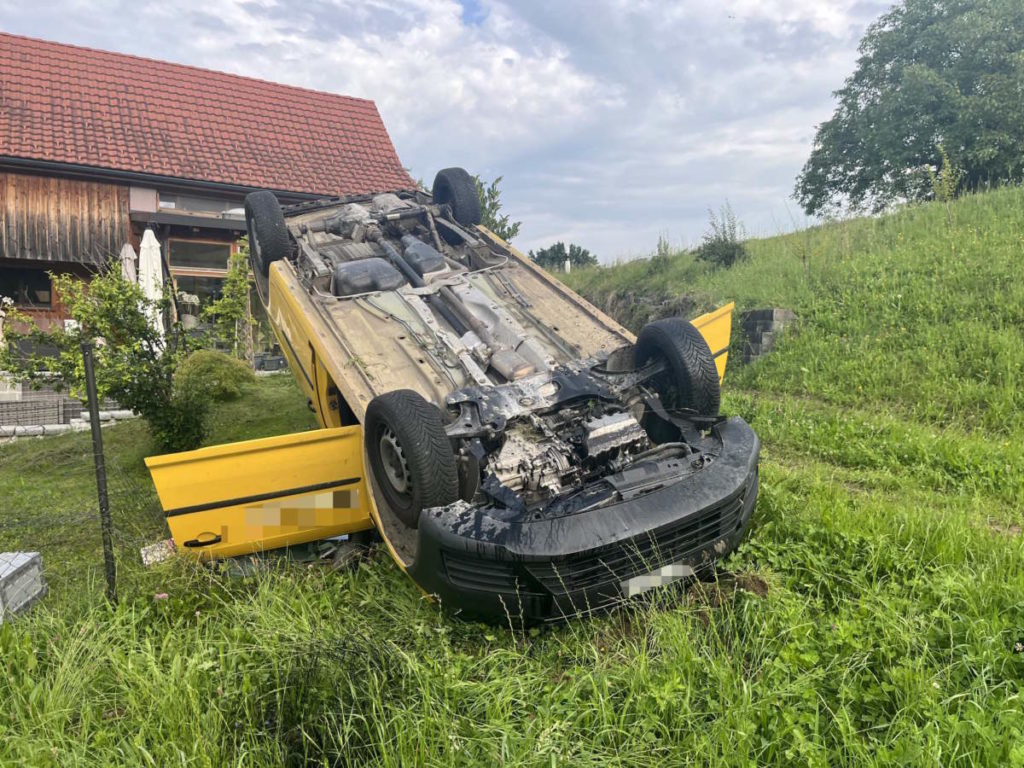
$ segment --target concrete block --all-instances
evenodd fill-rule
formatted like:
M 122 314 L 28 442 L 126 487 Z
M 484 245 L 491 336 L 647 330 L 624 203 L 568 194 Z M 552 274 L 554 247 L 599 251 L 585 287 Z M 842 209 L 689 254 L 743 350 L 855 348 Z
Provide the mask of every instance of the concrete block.
M 2 552 L 0 556 L 0 623 L 17 613 L 25 610 L 47 593 L 48 589 L 42 569 L 41 555 L 37 552 Z
M 771 322 L 774 318 L 774 314 L 775 310 L 771 308 L 761 309 L 748 311 L 743 316 L 744 322 Z
M 99 422 L 109 422 L 113 420 L 112 411 L 100 410 L 98 413 Z M 82 410 L 81 418 L 87 422 L 91 422 L 91 413 L 87 410 Z
M 14 436 L 18 437 L 39 436 L 43 436 L 43 427 L 38 425 L 31 425 L 27 426 L 16 426 Z
M 0 427 L 0 437 L 14 437 L 16 432 L 16 425 L 5 425 Z
M 796 315 L 792 310 L 781 308 L 769 308 L 750 311 L 742 315 L 742 325 L 746 342 L 744 349 L 744 356 L 745 362 L 750 362 L 771 351 L 776 343 L 778 337 L 786 327 L 796 319 Z
M 136 415 L 131 410 L 123 409 L 118 410 L 112 410 L 108 412 L 113 420 L 124 420 L 134 418 Z
M 54 435 L 67 433 L 71 431 L 71 426 L 67 424 L 51 424 L 42 426 L 44 435 Z

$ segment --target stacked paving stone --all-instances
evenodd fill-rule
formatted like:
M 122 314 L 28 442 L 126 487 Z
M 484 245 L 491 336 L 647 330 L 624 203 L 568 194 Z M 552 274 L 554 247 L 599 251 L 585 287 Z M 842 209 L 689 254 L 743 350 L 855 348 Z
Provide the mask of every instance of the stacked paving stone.
M 52 435 L 89 430 L 89 415 L 82 403 L 65 392 L 57 391 L 51 388 L 34 389 L 27 383 L 14 383 L 0 374 L 0 438 L 8 438 Z M 132 411 L 122 409 L 114 400 L 103 399 L 100 404 L 100 422 L 109 423 L 133 417 Z
M 744 349 L 744 362 L 749 363 L 761 357 L 771 351 L 782 331 L 797 318 L 791 310 L 778 308 L 768 308 L 749 311 L 742 315 L 742 325 L 746 341 Z

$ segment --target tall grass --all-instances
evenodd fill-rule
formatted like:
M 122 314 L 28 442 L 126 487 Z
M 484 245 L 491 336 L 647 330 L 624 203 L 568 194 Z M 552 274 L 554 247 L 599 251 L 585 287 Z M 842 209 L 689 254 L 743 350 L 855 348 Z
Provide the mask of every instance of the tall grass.
M 650 601 L 554 628 L 518 631 L 465 623 L 428 604 L 387 559 L 379 555 L 350 574 L 287 564 L 245 579 L 232 579 L 180 562 L 147 571 L 125 560 L 130 585 L 116 609 L 94 602 L 84 612 L 71 588 L 0 630 L 0 763 L 36 765 L 120 764 L 247 765 L 1020 765 L 1024 760 L 1024 656 L 1015 645 L 1024 639 L 1024 447 L 1019 380 L 1023 359 L 1024 289 L 1014 275 L 1024 253 L 1024 193 L 1009 189 L 956 202 L 950 226 L 941 207 L 928 206 L 749 243 L 750 260 L 720 271 L 678 254 L 648 277 L 645 263 L 571 273 L 572 284 L 600 302 L 617 291 L 649 291 L 665 285 L 711 304 L 735 298 L 744 308 L 768 305 L 795 308 L 800 324 L 765 361 L 727 373 L 725 410 L 748 416 L 764 441 L 761 493 L 749 538 L 725 564 L 720 582 L 662 591 Z M 0 448 L 0 526 L 15 506 L 33 503 L 44 531 L 48 512 L 28 487 L 51 470 L 40 465 L 37 442 Z M 216 440 L 305 425 L 298 410 L 279 418 L 268 405 L 299 395 L 267 381 L 251 398 L 258 423 L 246 428 L 240 403 L 218 413 Z M 108 443 L 127 467 L 143 455 L 145 434 L 130 425 L 111 428 Z M 58 437 L 48 444 L 68 464 L 89 459 L 66 450 Z M 86 581 L 75 585 L 82 595 L 100 592 Z M 13 466 L 28 483 L 9 480 Z
M 563 277 L 572 287 L 603 305 L 623 291 L 644 294 L 690 294 L 703 306 L 734 299 L 741 309 L 772 306 L 793 308 L 801 318 L 800 330 L 784 340 L 784 352 L 746 370 L 730 372 L 730 386 L 819 398 L 836 405 L 893 407 L 917 422 L 984 429 L 999 434 L 1019 433 L 1024 425 L 1024 282 L 1018 278 L 1024 258 L 1024 189 L 1014 188 L 962 198 L 952 208 L 952 225 L 942 203 L 909 207 L 887 217 L 858 219 L 747 243 L 751 258 L 728 269 L 716 269 L 683 252 L 658 272 L 645 259 L 616 268 L 579 270 Z

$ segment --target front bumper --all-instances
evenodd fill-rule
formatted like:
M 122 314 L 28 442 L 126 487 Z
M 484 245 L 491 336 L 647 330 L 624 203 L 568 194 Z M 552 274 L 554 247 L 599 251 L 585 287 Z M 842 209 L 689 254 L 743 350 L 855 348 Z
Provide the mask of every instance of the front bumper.
M 636 577 L 659 571 L 673 575 L 702 569 L 734 550 L 745 534 L 755 505 L 758 487 L 759 438 L 741 418 L 732 418 L 713 427 L 722 441 L 722 453 L 715 461 L 689 477 L 636 498 L 590 511 L 551 519 L 510 522 L 496 520 L 474 510 L 437 509 L 425 511 L 420 517 L 418 554 L 408 573 L 424 590 L 439 597 L 442 604 L 471 617 L 490 621 L 532 624 L 608 608 L 633 593 Z

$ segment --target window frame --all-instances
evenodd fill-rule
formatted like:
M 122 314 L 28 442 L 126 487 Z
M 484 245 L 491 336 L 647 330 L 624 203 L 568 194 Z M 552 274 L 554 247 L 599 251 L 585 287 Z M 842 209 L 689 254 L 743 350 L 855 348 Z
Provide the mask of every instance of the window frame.
M 223 279 L 227 276 L 230 259 L 238 250 L 238 241 L 213 240 L 209 239 L 172 237 L 167 237 L 167 257 L 168 267 L 172 280 L 178 275 L 189 277 L 218 277 Z M 197 267 L 187 267 L 175 266 L 172 262 L 171 251 L 173 242 L 195 243 L 208 245 L 229 246 L 228 257 L 224 269 Z M 177 290 L 177 284 L 175 280 L 175 290 Z
M 7 270 L 21 272 L 37 272 L 42 274 L 45 278 L 48 284 L 48 291 L 49 299 L 46 303 L 36 300 L 31 299 L 27 302 L 22 302 L 19 295 L 11 297 L 14 302 L 13 306 L 19 309 L 29 311 L 35 310 L 42 311 L 51 311 L 55 308 L 56 304 L 54 292 L 53 279 L 48 269 L 36 267 L 7 264 L 0 265 L 0 270 Z

